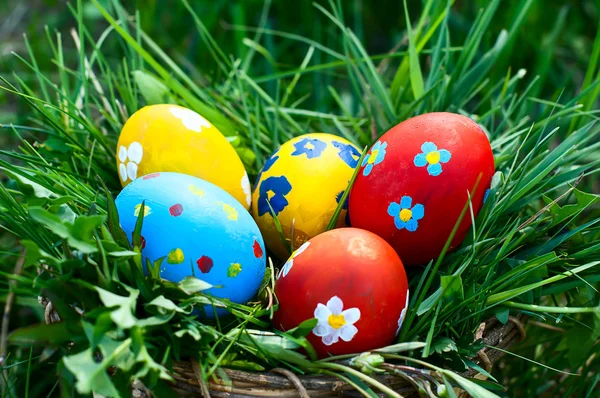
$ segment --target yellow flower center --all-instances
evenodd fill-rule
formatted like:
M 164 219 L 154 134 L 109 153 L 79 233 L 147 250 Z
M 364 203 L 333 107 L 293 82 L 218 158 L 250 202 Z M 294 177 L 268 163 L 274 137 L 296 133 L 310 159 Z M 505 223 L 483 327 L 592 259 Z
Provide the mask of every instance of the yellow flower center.
M 404 222 L 405 222 L 409 221 L 412 217 L 412 211 L 409 209 L 402 209 L 400 212 L 400 219 Z
M 343 315 L 341 314 L 337 315 L 331 314 L 328 318 L 328 322 L 331 327 L 335 329 L 339 329 L 340 328 L 346 324 L 346 322 Z
M 439 151 L 432 151 L 426 155 L 426 159 L 429 164 L 435 164 L 439 163 L 440 159 L 440 155 Z
M 373 164 L 375 161 L 378 155 L 379 150 L 375 149 L 377 150 L 373 150 L 369 157 L 368 162 L 369 164 Z
M 311 143 L 309 142 L 305 144 L 305 149 L 310 150 L 314 150 L 315 148 L 315 146 Z

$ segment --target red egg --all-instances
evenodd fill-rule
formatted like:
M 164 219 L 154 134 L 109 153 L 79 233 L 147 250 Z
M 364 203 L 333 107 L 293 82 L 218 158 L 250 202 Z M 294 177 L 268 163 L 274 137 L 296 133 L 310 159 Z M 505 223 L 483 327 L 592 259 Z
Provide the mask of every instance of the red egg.
M 451 113 L 430 113 L 414 117 L 399 124 L 381 136 L 365 157 L 351 192 L 349 202 L 351 226 L 368 230 L 382 237 L 394 247 L 405 265 L 423 264 L 439 256 L 468 200 L 468 192 L 471 196 L 473 212 L 476 216 L 484 201 L 484 196 L 494 173 L 494 159 L 489 141 L 483 130 L 472 120 L 467 117 Z M 467 211 L 451 243 L 450 251 L 459 245 L 471 227 L 471 217 Z M 473 191 L 479 177 L 477 189 Z
M 408 286 L 406 274 L 400 258 L 389 244 L 373 233 L 355 228 L 343 228 L 329 231 L 312 238 L 293 253 L 282 269 L 275 284 L 275 292 L 279 301 L 279 308 L 274 317 L 274 327 L 284 331 L 294 328 L 304 321 L 316 317 L 318 324 L 307 337 L 320 357 L 362 352 L 392 344 L 400 328 L 408 305 Z

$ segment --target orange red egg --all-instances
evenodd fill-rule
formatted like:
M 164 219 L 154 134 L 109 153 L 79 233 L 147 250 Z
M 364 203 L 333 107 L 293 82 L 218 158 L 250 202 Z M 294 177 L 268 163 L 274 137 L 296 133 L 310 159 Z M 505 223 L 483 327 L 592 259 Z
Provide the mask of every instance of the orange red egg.
M 414 117 L 399 124 L 381 136 L 365 156 L 350 195 L 349 210 L 351 226 L 368 230 L 382 237 L 393 246 L 404 263 L 408 265 L 423 264 L 439 256 L 470 196 L 475 217 L 483 204 L 485 193 L 491 182 L 494 172 L 494 160 L 489 140 L 483 130 L 471 118 L 451 113 L 430 113 Z M 471 218 L 468 212 L 463 219 L 451 243 L 451 250 L 460 244 L 471 227 Z
M 312 344 L 320 357 L 361 352 L 392 344 L 402 324 L 408 304 L 408 282 L 402 262 L 391 246 L 375 234 L 355 228 L 340 228 L 323 233 L 311 239 L 294 252 L 281 271 L 275 285 L 275 292 L 279 302 L 279 307 L 274 316 L 274 327 L 284 331 L 296 327 L 305 320 L 316 318 L 318 323 L 307 338 Z

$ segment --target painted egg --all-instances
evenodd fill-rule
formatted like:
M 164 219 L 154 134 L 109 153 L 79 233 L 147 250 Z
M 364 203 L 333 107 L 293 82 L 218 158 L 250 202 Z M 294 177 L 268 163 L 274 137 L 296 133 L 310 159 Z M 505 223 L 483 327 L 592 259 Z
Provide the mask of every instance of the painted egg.
M 228 192 L 248 209 L 251 202 L 251 189 L 248 177 L 241 160 L 233 147 L 217 128 L 196 112 L 180 106 L 163 104 L 147 106 L 134 113 L 123 126 L 117 145 L 117 167 L 123 188 L 138 176 L 159 172 L 177 172 L 198 177 L 214 184 Z
M 256 294 L 262 282 L 266 267 L 266 260 L 264 243 L 257 225 L 247 210 L 229 194 L 217 186 L 195 177 L 178 173 L 166 172 L 146 175 L 128 184 L 117 197 L 116 202 L 121 226 L 130 240 L 143 202 L 145 207 L 141 235 L 143 264 L 147 259 L 152 263 L 160 260 L 160 274 L 162 278 L 174 282 L 179 282 L 188 276 L 194 276 L 215 286 L 205 292 L 216 297 L 229 299 L 237 303 L 246 303 Z
M 469 192 L 475 217 L 482 206 L 485 194 L 494 173 L 494 160 L 489 140 L 483 130 L 472 120 L 467 117 L 450 113 L 429 113 L 406 120 L 386 132 L 372 147 L 363 161 L 349 199 L 350 218 L 353 226 L 371 231 L 384 238 L 395 248 L 403 262 L 408 265 L 423 264 L 439 256 L 469 199 Z M 452 240 L 450 249 L 456 248 L 470 229 L 471 218 L 468 210 Z
M 346 188 L 360 157 L 361 153 L 356 146 L 344 139 L 330 134 L 314 133 L 300 136 L 285 143 L 267 160 L 258 177 L 252 199 L 253 203 L 252 210 L 254 217 L 262 232 L 268 248 L 280 259 L 286 259 L 290 254 L 283 245 L 272 211 L 277 215 L 284 236 L 289 242 L 293 238 L 292 247 L 297 248 L 312 237 L 324 232 Z M 346 210 L 342 210 L 338 225 L 345 226 Z
M 407 278 L 402 262 L 391 246 L 375 234 L 357 228 L 342 228 L 328 231 L 311 239 L 296 250 L 281 270 L 275 285 L 275 292 L 279 302 L 279 307 L 274 316 L 274 327 L 284 331 L 296 327 L 305 320 L 316 318 L 318 323 L 307 337 L 320 357 L 362 352 L 392 344 L 399 330 L 406 313 L 409 298 Z

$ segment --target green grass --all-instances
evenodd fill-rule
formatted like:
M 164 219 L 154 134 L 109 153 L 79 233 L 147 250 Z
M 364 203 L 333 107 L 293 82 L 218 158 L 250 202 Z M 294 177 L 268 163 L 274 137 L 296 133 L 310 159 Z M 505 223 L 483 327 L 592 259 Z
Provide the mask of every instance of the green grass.
M 48 30 L 46 44 L 24 45 L 16 73 L 1 76 L 4 95 L 27 108 L 24 123 L 6 128 L 20 148 L 0 150 L 0 168 L 8 177 L 0 187 L 0 225 L 4 228 L 1 295 L 8 294 L 8 280 L 15 280 L 19 329 L 10 336 L 10 355 L 3 365 L 8 377 L 4 396 L 44 396 L 51 391 L 127 395 L 130 380 L 138 377 L 159 396 L 166 394 L 167 370 L 174 359 L 196 357 L 203 375 L 220 374 L 220 366 L 260 370 L 282 365 L 299 373 L 333 374 L 356 384 L 368 397 L 374 390 L 397 396 L 369 375 L 382 370 L 381 362 L 405 363 L 435 372 L 437 381 L 410 373 L 422 387 L 431 382 L 433 391 L 456 384 L 476 395 L 484 394 L 481 386 L 456 374 L 474 365 L 466 360 L 482 347 L 473 337 L 480 323 L 494 316 L 505 323 L 509 314 L 526 313 L 534 320 L 525 342 L 515 349 L 522 358 L 508 360 L 494 374 L 501 388 L 495 394 L 532 396 L 585 394 L 597 388 L 600 327 L 599 275 L 600 263 L 600 197 L 591 193 L 600 171 L 600 131 L 594 106 L 598 100 L 597 40 L 593 41 L 589 65 L 581 65 L 581 83 L 565 82 L 564 64 L 554 65 L 563 30 L 582 10 L 550 6 L 546 14 L 540 1 L 474 2 L 478 9 L 462 13 L 442 0 L 424 0 L 422 8 L 398 8 L 401 45 L 390 51 L 396 41 L 373 55 L 364 45 L 373 36 L 356 20 L 358 1 L 344 7 L 332 1 L 301 8 L 313 25 L 312 36 L 279 30 L 268 16 L 275 11 L 282 21 L 291 17 L 269 2 L 228 8 L 235 26 L 220 30 L 217 17 L 225 3 L 218 1 L 213 9 L 183 1 L 172 13 L 179 29 L 171 35 L 154 25 L 161 2 L 147 2 L 135 20 L 116 0 L 72 3 L 71 33 L 56 34 Z M 124 121 L 142 105 L 160 102 L 178 103 L 200 112 L 230 138 L 250 174 L 255 175 L 267 156 L 288 138 L 314 130 L 345 136 L 363 148 L 396 123 L 416 114 L 443 110 L 469 115 L 489 133 L 498 170 L 487 201 L 464 244 L 425 267 L 409 271 L 411 304 L 398 344 L 370 356 L 316 362 L 306 337 L 310 326 L 274 336 L 253 332 L 271 330 L 266 288 L 274 285 L 270 273 L 256 300 L 246 306 L 215 300 L 200 294 L 207 286 L 193 278 L 177 285 L 143 274 L 138 244 L 130 247 L 119 227 L 112 198 L 120 189 L 115 166 L 115 144 Z M 225 307 L 234 316 L 209 324 L 189 314 L 192 308 L 210 303 Z M 29 299 L 40 295 L 49 296 L 64 322 L 46 327 L 38 303 Z M 185 56 L 175 43 L 182 28 L 194 41 L 186 50 L 201 53 Z M 557 24 L 545 30 L 532 21 L 556 11 Z M 13 274 L 15 256 L 28 249 L 22 274 Z M 523 31 L 541 33 L 543 45 L 526 41 Z M 251 10 L 257 10 L 258 27 L 242 26 Z M 533 62 L 525 60 L 518 51 L 534 51 Z M 285 345 L 305 348 L 307 356 L 281 346 Z M 115 366 L 119 375 L 109 379 L 106 369 Z M 467 202 L 462 217 L 473 217 Z M 84 311 L 85 320 L 73 310 L 73 306 Z M 92 354 L 100 352 L 103 359 L 95 361 Z

